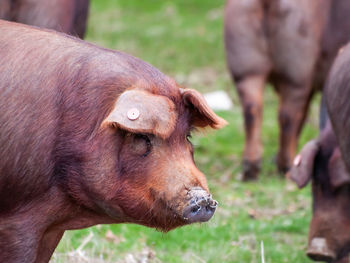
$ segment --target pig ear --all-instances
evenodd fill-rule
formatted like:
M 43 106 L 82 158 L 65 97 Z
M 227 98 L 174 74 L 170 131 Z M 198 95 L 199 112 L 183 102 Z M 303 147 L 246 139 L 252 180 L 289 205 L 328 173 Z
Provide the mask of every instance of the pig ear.
M 171 100 L 164 96 L 155 95 L 145 91 L 139 90 L 127 90 L 120 95 L 115 104 L 114 108 L 105 121 L 110 122 L 123 129 L 135 133 L 150 133 L 159 136 L 164 139 L 170 136 L 174 129 L 177 118 L 177 114 L 175 109 L 175 105 Z
M 346 168 L 341 155 L 339 148 L 336 148 L 333 153 L 330 159 L 329 158 L 328 169 L 328 173 L 330 178 L 330 182 L 333 188 L 336 188 L 346 184 L 350 184 L 350 176 Z
M 185 102 L 185 103 L 193 109 L 192 116 L 192 124 L 196 127 L 203 128 L 209 126 L 215 129 L 219 129 L 227 125 L 227 122 L 223 119 L 215 114 L 208 104 L 204 98 L 198 91 L 191 89 L 181 89 L 180 87 L 180 91 Z
M 307 184 L 311 178 L 313 172 L 314 162 L 316 155 L 319 150 L 319 145 L 318 140 L 312 140 L 307 143 L 303 148 L 299 154 L 295 157 L 293 165 L 290 170 L 288 174 L 289 178 L 295 182 L 298 186 L 300 188 L 302 188 L 307 185 Z

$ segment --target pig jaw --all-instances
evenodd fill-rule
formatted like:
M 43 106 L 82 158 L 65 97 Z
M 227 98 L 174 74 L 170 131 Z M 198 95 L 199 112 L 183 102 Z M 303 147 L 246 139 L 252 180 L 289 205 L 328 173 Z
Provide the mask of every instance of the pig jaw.
M 197 186 L 190 189 L 185 189 L 179 192 L 177 197 L 173 198 L 172 200 L 166 201 L 166 197 L 162 197 L 153 203 L 155 207 L 153 220 L 157 223 L 153 224 L 147 226 L 155 227 L 160 230 L 166 232 L 180 226 L 198 222 L 205 222 L 211 219 L 214 214 L 218 204 L 217 200 L 213 200 L 211 195 L 207 191 L 202 188 Z
M 214 214 L 218 204 L 217 201 L 213 200 L 208 191 L 203 189 L 203 188 L 207 189 L 206 183 L 204 187 L 195 180 L 187 183 L 184 178 L 183 182 L 176 184 L 170 184 L 169 187 L 165 187 L 160 184 L 158 185 L 147 186 L 143 191 L 136 190 L 134 195 L 141 192 L 146 193 L 142 196 L 140 196 L 134 201 L 135 209 L 130 210 L 130 205 L 128 204 L 121 206 L 124 208 L 124 212 L 131 221 L 130 222 L 144 225 L 150 227 L 156 228 L 161 231 L 166 232 L 178 227 L 181 226 L 197 222 L 207 222 Z

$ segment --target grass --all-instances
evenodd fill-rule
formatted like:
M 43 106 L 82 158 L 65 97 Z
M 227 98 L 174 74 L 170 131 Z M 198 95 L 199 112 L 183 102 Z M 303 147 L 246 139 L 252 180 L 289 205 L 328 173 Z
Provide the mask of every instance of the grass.
M 153 0 L 142 1 L 138 0 L 92 0 L 87 40 L 105 47 L 121 50 L 134 55 L 152 64 L 175 79 L 181 84 L 205 92 L 218 89 L 225 90 L 231 95 L 234 103 L 233 110 L 218 113 L 229 121 L 230 125 L 220 131 L 194 136 L 193 141 L 196 149 L 195 158 L 198 167 L 206 174 L 213 196 L 218 200 L 220 205 L 213 219 L 207 223 L 183 227 L 165 234 L 138 225 L 105 225 L 77 231 L 67 231 L 51 262 L 175 262 L 238 262 L 262 262 L 260 256 L 260 242 L 264 241 L 265 263 L 294 262 L 312 262 L 305 256 L 308 228 L 310 217 L 310 191 L 309 186 L 301 191 L 277 174 L 274 162 L 278 140 L 278 131 L 276 118 L 277 106 L 277 98 L 269 87 L 265 94 L 265 106 L 263 130 L 263 140 L 265 148 L 260 181 L 253 183 L 243 183 L 238 180 L 241 170 L 240 163 L 244 139 L 241 111 L 234 88 L 227 73 L 223 45 L 223 0 L 179 0 L 175 1 Z M 317 135 L 318 96 L 312 105 L 311 112 L 301 137 L 300 145 Z

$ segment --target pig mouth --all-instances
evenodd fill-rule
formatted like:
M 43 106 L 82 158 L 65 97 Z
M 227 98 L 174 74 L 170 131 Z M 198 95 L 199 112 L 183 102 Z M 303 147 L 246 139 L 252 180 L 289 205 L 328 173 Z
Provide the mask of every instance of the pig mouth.
M 214 214 L 218 205 L 217 201 L 213 199 L 211 195 L 201 188 L 194 188 L 189 190 L 184 198 L 174 198 L 170 201 L 166 201 L 165 197 L 156 199 L 154 202 L 153 209 L 152 208 L 153 220 L 156 220 L 151 225 L 161 231 L 166 232 L 171 230 L 177 227 L 194 223 L 199 222 L 206 222 L 210 220 Z

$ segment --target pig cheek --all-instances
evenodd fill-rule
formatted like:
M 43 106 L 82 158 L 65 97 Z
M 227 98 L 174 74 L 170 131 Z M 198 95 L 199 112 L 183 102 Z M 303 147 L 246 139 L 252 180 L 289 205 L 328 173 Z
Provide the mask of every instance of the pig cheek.
M 139 214 L 146 213 L 153 205 L 153 199 L 150 189 L 150 185 L 152 185 L 152 180 L 153 174 L 150 173 L 149 164 L 152 160 L 148 156 L 144 158 L 132 154 L 131 156 L 129 151 L 127 154 L 121 156 L 122 165 L 118 183 L 119 187 L 116 198 L 123 208 L 128 215 L 133 218 L 139 218 Z M 133 152 L 136 149 L 134 148 L 130 150 Z
M 151 215 L 151 211 L 153 208 L 153 200 L 148 189 L 145 188 L 145 186 L 137 186 L 124 182 L 122 188 L 118 191 L 117 202 L 122 208 L 125 214 L 130 218 L 130 222 L 139 223 L 143 223 L 140 221 L 145 221 L 147 224 L 147 217 Z

